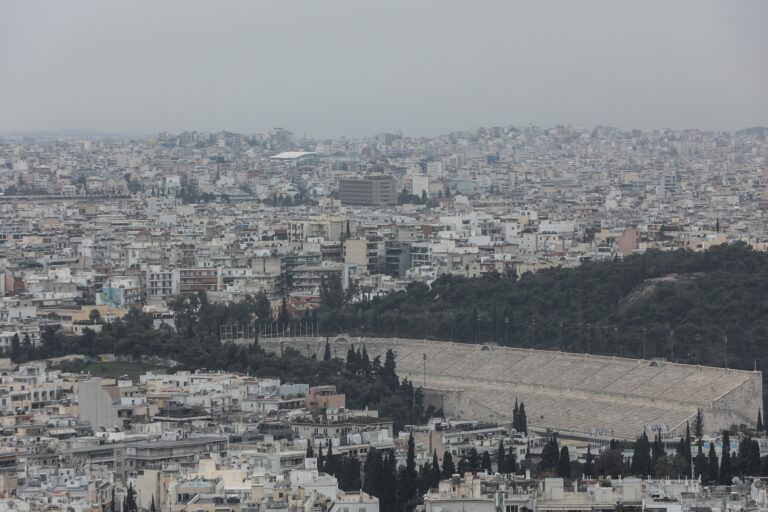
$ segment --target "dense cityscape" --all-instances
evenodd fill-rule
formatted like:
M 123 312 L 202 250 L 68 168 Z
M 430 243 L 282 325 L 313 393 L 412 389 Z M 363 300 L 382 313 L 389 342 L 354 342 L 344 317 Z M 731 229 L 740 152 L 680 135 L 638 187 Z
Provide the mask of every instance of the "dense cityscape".
M 262 134 L 184 132 L 135 137 L 89 133 L 5 134 L 0 141 L 0 296 L 0 511 L 410 512 L 739 511 L 768 509 L 768 446 L 762 414 L 768 312 L 762 284 L 768 276 L 768 128 L 750 128 L 735 132 L 503 126 L 425 137 L 386 132 L 369 138 L 308 139 L 281 127 Z

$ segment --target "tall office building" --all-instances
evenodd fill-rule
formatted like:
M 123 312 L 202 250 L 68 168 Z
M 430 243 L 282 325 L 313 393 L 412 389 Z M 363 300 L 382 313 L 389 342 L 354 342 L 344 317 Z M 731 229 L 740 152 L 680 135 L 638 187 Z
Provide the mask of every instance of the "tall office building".
M 361 179 L 349 178 L 343 178 L 339 180 L 339 199 L 343 205 L 374 206 L 378 206 L 393 205 L 397 203 L 396 181 L 394 177 L 387 175 L 371 175 Z

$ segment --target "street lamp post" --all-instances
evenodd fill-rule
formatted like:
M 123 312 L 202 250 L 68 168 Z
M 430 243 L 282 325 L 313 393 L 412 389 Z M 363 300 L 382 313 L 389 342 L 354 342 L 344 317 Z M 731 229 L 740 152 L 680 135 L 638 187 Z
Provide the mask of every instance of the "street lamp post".
M 505 317 L 504 324 L 505 322 L 505 346 L 509 346 L 509 335 L 508 331 L 509 323 L 509 317 Z
M 671 358 L 671 362 L 674 363 L 674 349 L 675 345 L 674 330 L 673 330 L 671 331 L 670 332 L 670 340 Z
M 643 359 L 645 360 L 647 359 L 646 342 L 646 337 L 647 329 L 645 328 L 642 329 L 643 337 Z
M 700 353 L 701 339 L 701 335 L 697 333 L 695 337 L 696 341 L 696 355 L 697 367 L 700 363 Z

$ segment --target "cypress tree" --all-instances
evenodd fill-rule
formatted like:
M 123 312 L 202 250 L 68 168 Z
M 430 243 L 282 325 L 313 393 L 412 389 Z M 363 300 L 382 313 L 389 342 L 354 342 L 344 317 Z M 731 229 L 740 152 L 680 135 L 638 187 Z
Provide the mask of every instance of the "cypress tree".
M 373 496 L 382 496 L 383 487 L 384 483 L 383 480 L 384 474 L 383 461 L 381 456 L 381 452 L 374 448 L 370 448 L 366 457 L 365 466 L 365 476 L 362 489 L 365 492 Z
M 435 450 L 434 449 L 430 476 L 430 488 L 438 488 L 441 477 L 441 469 L 438 462 L 438 458 Z
M 558 471 L 559 476 L 562 478 L 571 479 L 571 464 L 568 447 L 567 446 L 563 446 L 560 452 Z
M 630 466 L 630 470 L 633 475 L 640 476 L 645 476 L 651 474 L 651 461 L 650 444 L 646 432 L 644 431 L 634 444 L 634 452 Z
M 493 474 L 492 465 L 490 455 L 488 451 L 484 451 L 482 456 L 481 465 L 481 469 L 490 475 Z
M 318 456 L 317 466 L 319 472 L 325 472 L 324 456 L 323 453 L 322 446 L 319 447 Z
M 313 458 L 314 456 L 314 452 L 313 450 L 312 439 L 308 440 L 307 445 L 306 458 Z
M 363 372 L 366 376 L 370 375 L 370 360 L 365 345 L 363 345 L 361 360 L 361 364 Z
M 345 487 L 341 490 L 350 491 L 359 491 L 361 488 L 360 462 L 354 455 L 348 455 L 343 458 L 341 472 L 343 474 Z
M 594 470 L 593 465 L 593 456 L 591 453 L 591 445 L 588 445 L 584 468 L 584 473 L 587 478 L 591 478 Z
M 131 484 L 129 484 L 126 497 L 126 502 L 127 512 L 137 512 L 138 508 L 135 498 L 135 492 Z
M 519 431 L 524 433 L 527 435 L 528 431 L 527 426 L 527 418 L 524 403 L 521 401 L 518 413 Z
M 690 469 L 692 461 L 692 444 L 691 437 L 690 426 L 688 422 L 686 422 L 685 443 L 686 444 L 685 449 L 686 453 L 685 454 L 687 463 Z
M 384 465 L 384 469 L 383 473 L 384 477 L 383 491 L 382 493 L 383 499 L 380 498 L 380 505 L 383 501 L 384 508 L 381 508 L 381 512 L 394 512 L 397 510 L 398 496 L 398 474 L 396 460 L 393 452 L 390 450 Z
M 330 344 L 328 340 L 326 340 L 326 342 L 324 350 L 323 360 L 326 361 L 330 361 L 332 357 Z
M 657 433 L 654 441 L 652 446 L 651 455 L 651 466 L 650 468 L 652 472 L 654 471 L 658 462 L 661 458 L 666 456 L 663 444 L 660 433 Z
M 694 436 L 700 440 L 703 436 L 703 414 L 701 409 L 697 409 L 696 417 L 694 423 Z
M 500 439 L 498 444 L 497 459 L 497 467 L 499 473 L 506 473 L 506 457 L 504 443 L 503 439 Z
M 519 410 L 518 401 L 516 397 L 513 412 L 513 423 L 512 425 L 514 429 L 518 432 L 520 431 L 519 426 Z
M 513 449 L 510 449 L 506 456 L 506 466 L 505 473 L 513 474 L 517 472 L 517 464 L 516 455 Z
M 20 339 L 17 332 L 12 337 L 11 341 L 10 358 L 13 363 L 17 363 L 21 362 L 21 352 Z
M 756 426 L 756 430 L 761 433 L 764 429 L 763 421 L 762 419 L 761 408 L 758 409 L 758 410 Z
M 382 375 L 384 380 L 384 384 L 391 390 L 397 390 L 399 384 L 396 372 L 396 366 L 394 354 L 390 348 L 385 355 L 385 361 L 382 370 Z
M 326 473 L 337 477 L 338 470 L 332 448 L 333 448 L 333 444 L 329 442 L 328 446 L 328 450 L 326 455 L 325 470 Z
M 708 454 L 707 474 L 707 478 L 708 482 L 713 483 L 717 481 L 719 472 L 719 465 L 718 460 L 715 449 L 714 442 L 711 442 Z
M 431 463 L 427 462 L 427 463 L 421 465 L 418 470 L 418 484 L 417 496 L 423 495 L 424 493 L 428 492 L 431 487 Z
M 445 450 L 443 457 L 442 471 L 441 475 L 443 479 L 448 479 L 452 477 L 452 475 L 457 473 L 456 467 L 455 467 L 452 456 L 449 450 Z
M 398 497 L 401 504 L 405 504 L 417 497 L 417 487 L 418 475 L 416 470 L 415 455 L 415 443 L 411 432 L 408 439 L 406 461 L 405 469 L 403 473 L 403 478 L 399 480 L 398 493 Z
M 345 366 L 347 370 L 352 372 L 356 372 L 356 353 L 354 349 L 354 346 L 350 346 L 347 353 L 346 364 Z
M 720 483 L 724 485 L 730 485 L 732 482 L 733 473 L 732 472 L 730 452 L 730 438 L 729 433 L 727 430 L 723 432 L 722 448 L 719 477 Z
M 149 510 L 149 512 L 156 512 L 156 510 L 154 498 L 154 493 L 151 498 L 151 502 Z
M 480 466 L 480 458 L 476 448 L 472 447 L 469 452 L 468 460 L 469 468 L 473 474 L 477 474 Z
M 751 447 L 749 461 L 748 460 L 749 476 L 761 476 L 761 467 L 760 448 L 759 444 L 757 440 L 751 439 L 750 442 Z
M 541 455 L 541 460 L 539 466 L 539 470 L 543 472 L 556 472 L 559 465 L 560 453 L 555 435 L 553 435 L 543 448 Z
M 699 441 L 697 454 L 694 458 L 693 461 L 694 477 L 697 478 L 701 477 L 702 481 L 707 481 L 707 459 L 703 452 L 702 444 Z
M 472 470 L 471 469 L 468 460 L 464 457 L 462 456 L 459 460 L 458 464 L 457 471 L 462 477 L 468 472 Z

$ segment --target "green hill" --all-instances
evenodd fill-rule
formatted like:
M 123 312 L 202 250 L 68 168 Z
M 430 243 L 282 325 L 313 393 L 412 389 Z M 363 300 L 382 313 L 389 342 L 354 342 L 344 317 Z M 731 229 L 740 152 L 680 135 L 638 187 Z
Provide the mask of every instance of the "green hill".
M 358 335 L 427 338 L 498 344 L 632 357 L 661 357 L 678 362 L 723 366 L 751 369 L 756 365 L 762 370 L 768 358 L 768 253 L 758 252 L 740 243 L 715 247 L 711 251 L 697 253 L 682 250 L 671 252 L 650 251 L 644 254 L 604 263 L 588 263 L 574 269 L 552 269 L 522 276 L 519 280 L 498 276 L 470 279 L 451 276 L 441 276 L 431 287 L 414 282 L 404 291 L 356 303 L 324 308 L 319 318 L 326 332 L 347 332 Z M 324 304 L 338 304 L 325 295 Z

